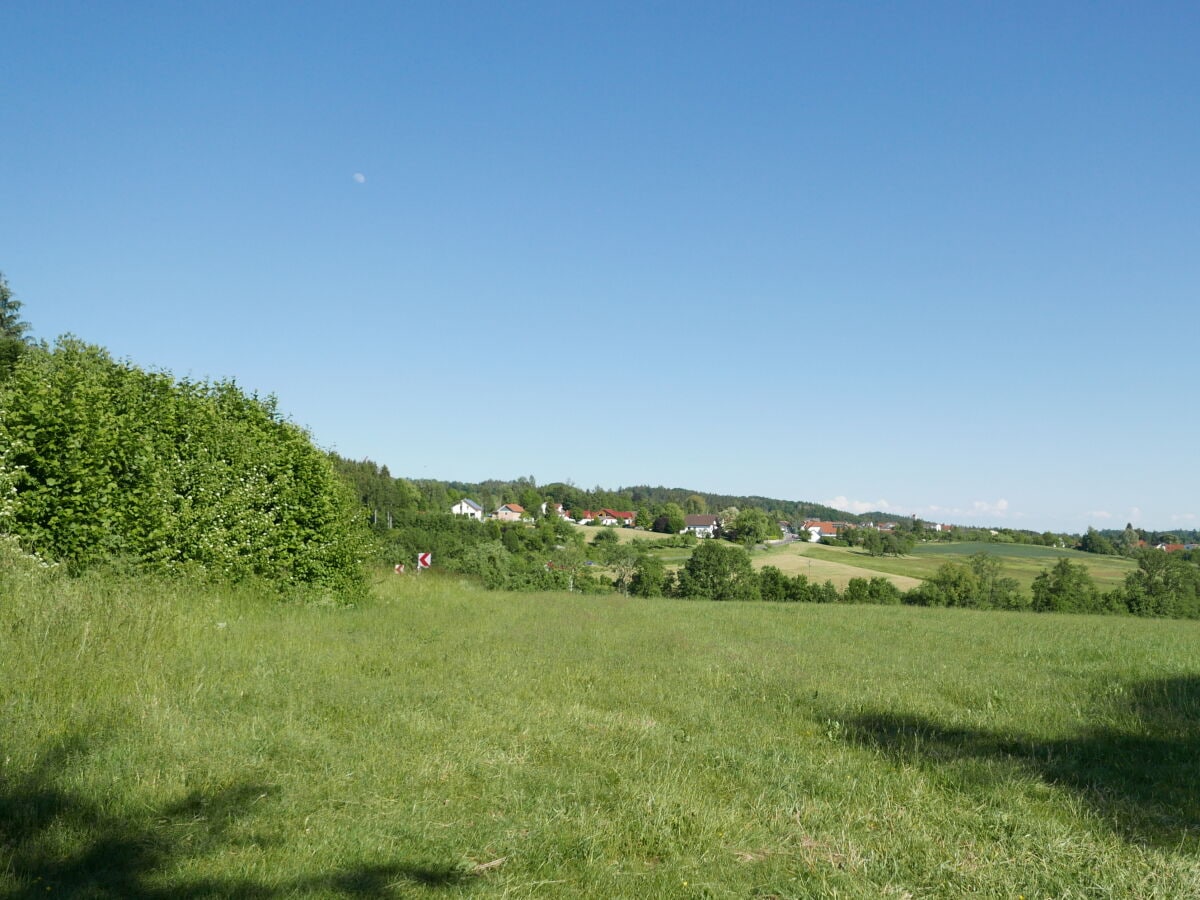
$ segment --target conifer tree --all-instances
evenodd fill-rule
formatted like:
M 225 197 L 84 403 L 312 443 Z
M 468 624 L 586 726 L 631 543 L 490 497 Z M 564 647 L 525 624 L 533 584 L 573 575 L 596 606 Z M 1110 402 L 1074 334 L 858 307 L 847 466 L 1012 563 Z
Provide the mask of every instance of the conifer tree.
M 24 341 L 26 333 L 29 327 L 28 323 L 21 320 L 20 311 L 23 303 L 13 297 L 4 275 L 0 272 L 0 339 L 12 339 Z

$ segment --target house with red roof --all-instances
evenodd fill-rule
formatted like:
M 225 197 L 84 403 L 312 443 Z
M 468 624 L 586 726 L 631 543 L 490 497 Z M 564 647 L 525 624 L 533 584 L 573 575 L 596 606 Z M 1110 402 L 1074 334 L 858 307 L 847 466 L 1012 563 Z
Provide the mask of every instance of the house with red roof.
M 498 508 L 492 517 L 501 521 L 520 521 L 527 517 L 523 507 L 514 503 L 505 504 Z
M 605 508 L 601 512 L 623 527 L 633 527 L 636 516 L 636 513 L 631 511 L 620 511 Z
M 829 521 L 815 520 L 806 520 L 801 529 L 808 532 L 810 536 L 807 541 L 815 543 L 826 537 L 832 538 L 836 538 L 839 532 L 838 524 Z

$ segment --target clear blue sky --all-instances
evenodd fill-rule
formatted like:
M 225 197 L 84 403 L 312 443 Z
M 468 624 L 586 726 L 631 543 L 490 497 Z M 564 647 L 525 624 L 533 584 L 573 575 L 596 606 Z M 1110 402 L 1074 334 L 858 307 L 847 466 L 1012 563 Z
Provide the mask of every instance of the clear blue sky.
M 524 475 L 608 487 L 644 483 L 819 501 L 949 521 L 1044 529 L 1200 527 L 1196 358 L 1200 238 L 1200 5 L 1193 3 L 186 3 L 7 2 L 0 11 L 0 265 L 40 339 L 70 332 L 139 364 L 193 377 L 227 377 L 269 394 L 324 447 L 387 464 L 395 475 L 467 480 Z

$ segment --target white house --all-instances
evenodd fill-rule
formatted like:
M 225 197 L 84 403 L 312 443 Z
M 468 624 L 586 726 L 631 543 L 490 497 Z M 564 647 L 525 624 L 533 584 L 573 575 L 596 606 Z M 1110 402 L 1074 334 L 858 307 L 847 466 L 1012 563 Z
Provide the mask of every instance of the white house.
M 814 543 L 818 542 L 824 537 L 834 538 L 838 535 L 839 531 L 838 525 L 832 522 L 817 520 L 806 520 L 803 525 L 803 530 L 809 533 L 808 541 Z
M 451 508 L 451 514 L 465 516 L 481 521 L 483 518 L 483 510 L 481 506 L 473 500 L 464 498 Z
M 550 513 L 564 520 L 571 521 L 561 503 L 555 503 L 551 505 L 544 501 L 540 507 L 542 516 L 545 516 Z
M 720 527 L 720 522 L 717 516 L 706 514 L 690 514 L 685 516 L 685 532 L 689 532 L 701 538 L 712 538 Z

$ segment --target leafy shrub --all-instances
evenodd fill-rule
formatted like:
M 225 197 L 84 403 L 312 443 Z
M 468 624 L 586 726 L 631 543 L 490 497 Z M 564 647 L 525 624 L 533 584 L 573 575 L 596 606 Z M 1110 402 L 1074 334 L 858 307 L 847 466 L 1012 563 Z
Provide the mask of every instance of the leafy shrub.
M 1046 569 L 1035 578 L 1031 587 L 1032 598 L 1031 609 L 1041 612 L 1097 612 L 1101 610 L 1100 594 L 1086 567 L 1063 558 L 1059 560 L 1052 569 Z
M 760 596 L 762 600 L 770 602 L 784 602 L 792 599 L 789 595 L 789 579 L 781 570 L 774 566 L 763 566 L 758 572 Z
M 631 593 L 636 596 L 645 597 L 654 597 L 661 596 L 667 592 L 668 586 L 667 573 L 663 562 L 660 558 L 643 553 L 638 558 L 631 582 Z
M 606 527 L 598 531 L 593 538 L 591 542 L 593 546 L 600 547 L 604 547 L 614 545 L 620 541 L 616 529 Z
M 511 555 L 500 541 L 492 540 L 473 545 L 467 549 L 456 568 L 461 572 L 478 576 L 484 585 L 490 589 L 504 589 L 509 575 Z
M 848 603 L 877 604 L 883 605 L 900 603 L 902 595 L 899 589 L 887 579 L 882 577 L 860 578 L 856 577 L 850 579 L 840 601 Z
M 872 577 L 869 582 L 868 589 L 868 602 L 876 604 L 886 605 L 899 604 L 902 600 L 902 594 L 900 590 L 894 583 L 883 577 Z

